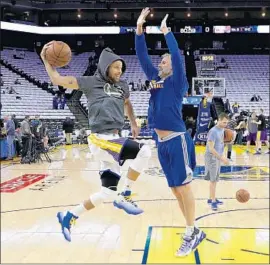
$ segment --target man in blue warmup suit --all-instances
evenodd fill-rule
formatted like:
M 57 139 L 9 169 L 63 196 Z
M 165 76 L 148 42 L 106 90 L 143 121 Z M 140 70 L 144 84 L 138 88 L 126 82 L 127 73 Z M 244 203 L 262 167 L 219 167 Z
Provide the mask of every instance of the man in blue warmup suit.
M 143 25 L 150 11 L 149 7 L 142 10 L 137 22 L 137 28 L 135 42 L 136 52 L 142 68 L 148 79 L 151 80 L 151 86 L 152 118 L 153 126 L 159 138 L 158 151 L 159 160 L 166 177 L 169 186 L 177 199 L 181 210 L 186 220 L 186 231 L 181 245 L 175 256 L 185 256 L 189 254 L 198 247 L 198 246 L 206 236 L 204 232 L 195 226 L 195 201 L 191 187 L 191 183 L 193 176 L 193 171 L 196 165 L 195 148 L 189 133 L 187 131 L 182 116 L 182 100 L 188 89 L 188 85 L 183 65 L 183 61 L 178 46 L 178 44 L 172 32 L 169 31 L 166 22 L 168 15 L 162 21 L 160 29 L 164 35 L 170 54 L 166 54 L 162 56 L 162 60 L 157 69 L 153 65 L 149 57 L 143 31 Z

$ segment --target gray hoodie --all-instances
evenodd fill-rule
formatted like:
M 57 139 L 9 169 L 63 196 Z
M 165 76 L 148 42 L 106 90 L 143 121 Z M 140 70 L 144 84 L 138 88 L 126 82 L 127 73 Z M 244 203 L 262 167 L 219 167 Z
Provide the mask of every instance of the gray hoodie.
M 108 78 L 107 73 L 108 67 L 115 61 L 120 59 L 123 63 L 123 67 L 122 72 L 124 73 L 126 65 L 123 59 L 117 55 L 110 49 L 106 47 L 102 52 L 100 56 L 96 73 L 92 76 L 88 76 L 78 77 L 77 79 L 79 87 L 86 96 L 88 101 L 88 113 L 90 129 L 94 133 L 108 132 L 115 129 L 121 130 L 124 125 L 124 105 L 125 99 L 129 98 L 129 90 L 127 82 L 123 80 L 113 84 Z

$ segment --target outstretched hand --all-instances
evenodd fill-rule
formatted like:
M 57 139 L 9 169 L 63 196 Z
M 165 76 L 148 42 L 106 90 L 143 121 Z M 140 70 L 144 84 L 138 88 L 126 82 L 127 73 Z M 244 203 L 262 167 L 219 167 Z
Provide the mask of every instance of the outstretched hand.
M 41 58 L 42 59 L 44 63 L 48 61 L 46 60 L 45 56 L 46 50 L 52 45 L 54 41 L 52 41 L 44 45 L 42 50 L 40 54 Z
M 148 8 L 144 8 L 141 13 L 138 19 L 137 20 L 137 24 L 138 26 L 142 26 L 146 21 L 146 17 L 149 15 L 150 11 L 151 10 L 147 7 Z
M 169 30 L 167 26 L 167 22 L 168 14 L 166 14 L 166 15 L 162 21 L 161 24 L 160 29 L 162 33 L 166 34 L 170 31 Z

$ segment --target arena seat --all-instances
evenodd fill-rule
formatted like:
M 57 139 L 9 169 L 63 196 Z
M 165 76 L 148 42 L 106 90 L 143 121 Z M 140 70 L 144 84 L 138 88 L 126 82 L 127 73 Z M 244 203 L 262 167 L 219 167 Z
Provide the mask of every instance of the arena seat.
M 22 70 L 27 74 L 35 78 L 41 82 L 41 83 L 46 82 L 50 83 L 50 80 L 43 64 L 39 56 L 36 52 L 24 51 L 25 56 L 24 59 L 13 59 L 14 49 L 5 48 L 1 53 L 1 59 L 8 61 L 8 63 Z M 88 65 L 88 61 L 89 57 L 94 55 L 94 52 L 87 52 L 79 54 L 72 53 L 72 59 L 67 67 L 58 69 L 59 73 L 63 75 L 70 75 L 79 76 L 83 75 Z M 66 92 L 70 92 L 69 90 Z
M 217 72 L 217 77 L 221 77 L 225 78 L 226 88 L 226 94 L 231 104 L 238 102 L 240 106 L 240 110 L 244 110 L 257 111 L 262 107 L 265 111 L 265 115 L 269 115 L 269 55 L 216 55 L 217 66 L 220 64 L 221 58 L 224 58 L 228 64 L 228 69 L 220 68 Z M 262 101 L 256 102 L 251 102 L 251 97 L 255 94 L 261 96 Z M 197 73 L 199 77 L 200 61 L 196 61 Z
M 68 116 L 75 120 L 75 116 L 71 112 L 67 105 L 62 111 L 61 109 L 55 110 L 52 107 L 53 95 L 45 91 L 29 82 L 15 73 L 6 68 L 2 66 L 1 67 L 2 80 L 4 81 L 4 86 L 1 86 L 1 101 L 2 105 L 1 116 L 4 117 L 7 115 L 15 114 L 18 119 L 23 119 L 27 115 L 33 116 L 38 114 L 43 119 L 64 119 Z M 8 94 L 6 91 L 6 87 L 9 87 L 12 86 L 17 94 Z M 21 84 L 14 84 L 14 82 L 17 78 Z M 5 94 L 2 93 L 5 92 Z

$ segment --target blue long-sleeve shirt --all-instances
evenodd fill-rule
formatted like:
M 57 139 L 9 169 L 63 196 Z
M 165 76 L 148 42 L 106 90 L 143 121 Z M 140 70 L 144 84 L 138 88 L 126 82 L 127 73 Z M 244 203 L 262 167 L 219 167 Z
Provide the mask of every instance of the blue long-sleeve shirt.
M 185 124 L 182 118 L 182 100 L 188 89 L 188 84 L 185 73 L 182 59 L 177 42 L 172 32 L 165 34 L 165 38 L 171 57 L 173 73 L 172 75 L 163 80 L 158 76 L 158 69 L 153 66 L 148 53 L 144 34 L 140 35 L 136 34 L 135 43 L 136 52 L 142 68 L 148 79 L 150 80 L 152 89 L 150 91 L 151 95 L 150 99 L 152 103 L 152 119 L 153 127 L 160 130 L 165 130 L 179 132 L 185 132 L 186 130 Z

